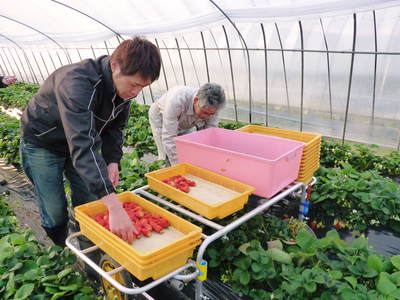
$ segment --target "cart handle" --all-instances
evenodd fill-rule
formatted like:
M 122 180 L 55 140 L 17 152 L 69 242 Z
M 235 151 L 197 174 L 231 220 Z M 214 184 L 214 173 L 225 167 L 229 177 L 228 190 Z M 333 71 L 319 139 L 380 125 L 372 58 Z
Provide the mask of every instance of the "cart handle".
M 189 261 L 187 264 L 164 276 L 142 287 L 129 288 L 121 284 L 110 276 L 121 271 L 125 268 L 121 267 L 109 272 L 104 271 L 101 267 L 94 262 L 87 256 L 85 254 L 94 250 L 98 248 L 97 246 L 93 246 L 86 249 L 80 250 L 74 246 L 70 241 L 82 235 L 82 232 L 76 232 L 67 237 L 66 242 L 67 247 L 71 249 L 74 253 L 92 268 L 101 276 L 105 278 L 112 285 L 121 292 L 127 294 L 146 294 L 145 292 L 169 279 L 174 278 L 178 280 L 191 280 L 197 278 L 200 273 L 193 261 Z M 191 267 L 196 269 L 193 273 L 182 275 L 178 274 Z M 151 298 L 148 299 L 152 299 L 149 295 L 145 295 Z

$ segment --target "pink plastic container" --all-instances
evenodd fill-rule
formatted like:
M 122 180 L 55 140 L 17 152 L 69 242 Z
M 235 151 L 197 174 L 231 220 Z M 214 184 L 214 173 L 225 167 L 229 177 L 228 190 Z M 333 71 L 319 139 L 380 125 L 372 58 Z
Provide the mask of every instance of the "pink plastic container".
M 270 198 L 296 179 L 298 175 L 303 148 L 305 144 L 301 142 L 287 139 L 264 135 L 256 135 L 249 133 L 219 128 L 210 128 L 181 136 L 175 138 L 179 162 L 182 163 L 186 162 L 239 181 L 252 186 L 256 188 L 255 194 L 263 197 Z

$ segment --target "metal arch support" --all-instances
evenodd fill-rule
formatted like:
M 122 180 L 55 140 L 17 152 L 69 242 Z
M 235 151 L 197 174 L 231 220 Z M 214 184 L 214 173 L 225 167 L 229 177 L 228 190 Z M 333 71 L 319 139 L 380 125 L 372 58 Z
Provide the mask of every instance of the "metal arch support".
M 10 57 L 11 55 L 12 61 L 13 59 L 14 64 L 16 67 L 21 78 L 23 78 L 22 73 L 16 61 L 15 60 L 14 56 L 13 56 L 11 51 L 8 47 L 7 50 L 8 50 Z M 28 83 L 29 82 L 29 78 L 26 74 L 25 72 L 25 75 L 27 79 Z
M 59 54 L 57 50 L 56 49 L 56 54 L 60 63 L 61 66 L 63 66 L 63 63 Z
M 79 57 L 80 59 L 81 61 L 82 59 L 82 57 L 80 53 L 79 49 L 76 49 Z
M 353 73 L 354 59 L 355 53 L 354 53 L 356 45 L 357 22 L 356 15 L 356 14 L 353 14 L 353 39 L 352 50 L 351 61 L 349 78 L 349 82 L 348 89 L 346 106 L 345 115 L 344 125 L 342 139 L 342 145 L 344 145 L 344 143 L 346 131 L 348 116 L 350 97 L 351 91 L 352 77 Z
M 146 105 L 146 101 L 145 96 L 143 91 L 142 89 L 141 93 L 144 105 Z
M 203 33 L 204 32 L 200 31 L 203 47 L 204 52 L 205 62 L 207 77 L 207 82 L 210 82 L 210 78 L 209 71 L 207 55 L 205 43 Z
M 33 72 L 33 69 L 31 69 L 31 66 L 25 52 L 21 49 L 25 57 L 26 61 L 28 65 L 28 70 L 30 71 L 32 78 L 33 83 L 38 83 L 38 81 L 36 77 Z M 29 77 L 26 70 L 25 71 L 25 67 L 20 57 L 20 56 L 15 48 L 14 47 L 14 51 L 18 59 L 22 69 L 25 74 L 25 75 L 28 79 L 28 83 L 29 81 Z M 11 50 L 10 51 L 11 53 Z
M 263 23 L 260 23 L 263 37 L 264 49 L 265 69 L 265 102 L 266 100 L 265 106 L 266 104 L 265 111 L 265 123 L 267 127 L 269 125 L 268 114 L 268 108 L 269 100 L 268 96 L 269 92 L 268 87 L 268 64 L 267 49 L 267 45 L 266 40 L 265 31 Z
M 34 70 L 33 65 L 27 55 L 25 51 L 23 49 L 22 51 L 26 60 L 28 64 L 28 68 L 30 71 L 33 77 L 36 81 L 37 84 L 39 84 L 39 81 L 36 75 Z M 36 60 L 35 57 L 34 58 L 33 56 L 34 60 Z M 39 71 L 41 74 L 40 68 Z
M 299 21 L 299 26 L 301 42 L 301 87 L 301 100 L 300 119 L 300 132 L 304 131 L 303 130 L 303 118 L 304 98 L 304 50 L 304 41 L 303 30 L 301 21 Z
M 329 50 L 325 32 L 323 24 L 322 19 L 320 19 L 320 22 L 324 40 L 325 47 L 326 49 L 327 63 L 328 81 L 329 98 L 330 112 L 330 118 L 333 119 L 332 107 L 332 103 L 331 84 L 331 78 L 330 63 Z
M 286 68 L 285 59 L 283 48 L 283 44 L 281 38 L 277 23 L 275 23 L 275 26 L 278 37 L 279 43 L 280 43 L 282 60 L 284 75 L 285 84 L 286 92 L 287 104 L 288 110 L 290 110 L 290 106 L 288 89 L 287 76 Z
M 209 32 L 212 38 L 214 43 L 217 50 L 218 56 L 220 63 L 221 68 L 225 74 L 224 66 L 222 62 L 221 54 L 221 50 L 219 49 L 218 48 L 218 44 L 213 33 L 211 29 L 209 29 Z M 224 79 L 226 85 L 226 79 L 224 76 L 225 80 Z
M 5 60 L 4 60 L 2 55 L 1 54 L 0 52 L 0 57 L 3 63 L 3 65 L 5 68 L 8 75 L 12 75 L 9 71 L 5 62 Z M 4 52 L 3 48 L 1 48 L 3 51 Z M 3 71 L 4 73 L 4 70 Z
M 184 85 L 186 85 L 186 79 L 184 69 L 182 57 L 181 52 L 177 38 L 175 38 L 175 40 L 177 47 L 179 57 L 181 66 L 182 73 Z
M 291 49 L 271 48 L 266 48 L 270 52 L 293 52 L 298 53 L 296 52 L 313 53 L 322 53 L 326 54 L 327 52 L 330 54 L 351 54 L 354 52 L 350 50 L 349 51 L 345 50 L 333 50 L 325 51 L 327 50 L 305 49 L 303 50 L 299 49 Z M 400 52 L 391 52 L 377 51 L 379 52 L 371 51 L 354 51 L 355 54 L 366 55 L 373 55 L 377 52 L 377 55 L 387 55 L 400 56 Z M 196 50 L 202 51 L 204 47 L 193 47 L 189 48 L 181 48 L 181 50 Z M 215 48 L 207 48 L 208 51 L 223 50 L 229 50 L 225 47 L 221 47 Z M 230 50 L 235 52 L 236 50 L 244 52 L 245 48 L 231 47 Z M 264 51 L 263 47 L 259 48 L 249 48 L 250 51 Z M 177 50 L 177 47 L 169 47 L 168 50 Z M 165 50 L 167 48 L 160 48 Z
M 154 102 L 154 97 L 152 89 L 151 84 L 148 86 L 151 98 L 152 102 L 153 104 Z
M 28 82 L 29 82 L 29 77 L 18 54 L 17 52 L 16 54 L 15 48 L 7 48 L 8 51 L 14 63 L 17 68 L 19 73 L 20 73 L 22 79 L 22 75 L 21 70 L 22 69 Z M 11 49 L 15 49 L 14 50 L 21 65 L 21 69 L 20 69 L 14 56 L 11 50 Z M 33 81 L 33 78 L 32 79 Z
M 176 82 L 177 86 L 179 83 L 174 67 L 170 54 L 169 49 L 166 45 L 164 41 L 162 40 L 161 40 L 164 45 L 165 49 L 166 49 L 167 53 L 171 66 Z
M 377 53 L 378 49 L 377 38 L 377 34 L 376 17 L 375 10 L 373 10 L 374 31 L 374 42 L 375 46 L 374 65 L 374 79 L 373 90 L 372 109 L 372 124 L 374 124 L 375 118 L 375 109 L 376 91 L 376 87 L 377 67 Z
M 15 69 L 13 68 L 11 63 L 3 47 L 2 49 L 3 53 L 7 61 L 10 68 L 12 74 L 14 75 L 17 73 L 13 70 Z
M 31 73 L 32 79 L 35 83 L 35 80 L 38 85 L 39 83 L 39 82 L 36 76 L 33 68 L 29 58 L 24 50 L 25 49 L 20 49 L 22 52 L 27 63 L 29 72 Z M 18 54 L 16 49 L 14 49 L 19 61 L 20 61 L 22 67 L 25 73 L 26 73 L 24 65 L 21 60 L 20 56 Z
M 111 56 L 110 55 L 110 54 L 107 43 L 105 40 L 104 42 L 107 53 L 107 55 Z
M 186 45 L 187 49 L 188 49 L 191 60 L 195 74 L 198 84 L 199 88 L 201 84 L 200 85 L 200 81 L 198 75 L 198 74 L 194 61 L 191 50 L 189 47 L 189 46 L 185 38 L 184 37 L 183 35 L 182 38 L 184 42 Z
M 46 34 L 39 30 L 29 25 L 14 19 L 3 15 L 0 15 L 0 17 L 2 17 L 9 20 L 17 23 L 23 26 L 27 27 L 44 36 L 56 44 L 59 48 L 63 50 L 67 58 L 70 62 L 70 63 L 72 62 L 69 56 L 69 55 L 61 45 L 55 40 Z
M 9 73 L 8 72 L 7 70 L 7 73 L 6 73 L 3 68 L 1 64 L 0 65 L 0 70 L 1 74 L 5 76 L 5 75 Z M 0 55 L 1 57 L 1 53 Z
M 232 62 L 231 53 L 229 42 L 226 30 L 224 25 L 222 25 L 226 41 L 228 53 L 228 55 L 230 66 L 231 79 L 232 85 L 233 95 L 235 114 L 235 119 L 237 123 L 238 121 L 237 104 L 236 99 L 235 84 L 233 70 Z
M 79 10 L 64 3 L 54 0 L 49 0 L 51 1 L 58 4 L 70 9 L 76 12 L 85 16 L 99 24 L 106 28 L 115 34 L 118 38 L 124 39 L 119 33 L 107 25 L 103 23 L 95 18 Z
M 92 51 L 93 57 L 95 59 L 96 59 L 96 55 L 94 51 L 92 44 L 90 47 Z
M 49 56 L 51 61 L 55 71 L 57 68 L 52 57 L 52 56 L 48 50 L 47 52 Z
M 397 151 L 400 151 L 400 133 L 399 135 L 399 140 L 397 148 Z
M 42 81 L 46 80 L 45 79 L 45 77 L 44 77 L 39 65 L 35 55 L 34 54 L 34 53 L 31 49 L 31 53 L 33 57 L 37 67 L 42 78 Z
M 249 123 L 252 123 L 252 101 L 251 82 L 251 67 L 249 50 L 247 46 L 247 44 L 240 31 L 237 27 L 236 25 L 229 17 L 213 0 L 209 0 L 225 17 L 231 24 L 234 27 L 238 34 L 245 47 L 246 53 L 247 53 L 248 67 L 248 72 L 249 92 Z
M 165 84 L 166 86 L 166 90 L 170 89 L 168 87 L 168 83 L 166 75 L 164 66 L 163 59 L 161 59 L 161 67 L 163 72 Z M 156 38 L 155 40 L 156 45 L 160 50 L 159 44 Z M 160 51 L 160 56 L 161 54 L 161 49 Z
M 20 49 L 21 49 L 24 55 L 26 60 L 27 60 L 26 54 L 23 50 L 21 46 L 13 40 L 9 38 L 2 34 L 0 34 L 0 36 L 9 41 L 15 45 Z M 8 49 L 16 67 L 21 77 L 22 78 L 23 78 L 22 74 L 10 50 Z M 8 59 L 7 55 L 6 57 L 7 59 L 13 72 L 15 72 L 14 71 L 9 60 Z M 29 78 L 26 73 L 25 69 L 23 69 L 26 77 L 29 82 Z M 23 66 L 22 62 L 20 60 L 21 66 Z M 4 54 L 5 52 L 3 48 Z
M 39 51 L 40 56 L 42 60 L 42 61 L 47 73 L 47 76 L 51 75 L 50 74 L 44 59 L 41 51 Z

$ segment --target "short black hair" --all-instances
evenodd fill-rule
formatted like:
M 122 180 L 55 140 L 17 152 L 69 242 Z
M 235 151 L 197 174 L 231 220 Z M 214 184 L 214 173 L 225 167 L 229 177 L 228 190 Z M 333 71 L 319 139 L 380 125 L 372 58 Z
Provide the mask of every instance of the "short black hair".
M 159 49 L 151 42 L 141 37 L 135 37 L 131 39 L 123 41 L 114 51 L 111 56 L 110 60 L 118 63 L 121 69 L 121 73 L 124 75 L 134 75 L 138 73 L 145 78 L 151 79 L 152 82 L 159 77 L 161 65 L 161 57 Z

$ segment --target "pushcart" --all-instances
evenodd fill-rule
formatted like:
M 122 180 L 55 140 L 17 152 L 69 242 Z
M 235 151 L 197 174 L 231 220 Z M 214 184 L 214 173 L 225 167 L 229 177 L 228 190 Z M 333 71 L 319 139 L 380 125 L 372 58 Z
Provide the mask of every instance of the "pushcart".
M 262 213 L 270 207 L 284 199 L 290 195 L 300 199 L 299 219 L 303 221 L 307 212 L 308 204 L 309 190 L 316 181 L 314 177 L 313 180 L 307 185 L 301 182 L 295 182 L 289 185 L 270 199 L 261 199 L 256 207 L 244 215 L 225 226 L 223 226 L 214 221 L 205 218 L 200 215 L 153 194 L 148 191 L 149 187 L 148 185 L 136 189 L 130 192 L 145 198 L 151 199 L 155 202 L 168 207 L 172 210 L 199 222 L 211 229 L 213 233 L 209 235 L 202 233 L 202 241 L 198 250 L 196 260 L 188 260 L 186 264 L 163 276 L 142 286 L 137 285 L 124 279 L 124 274 L 126 271 L 123 266 L 113 263 L 112 259 L 106 260 L 106 263 L 97 264 L 86 255 L 91 252 L 100 249 L 96 245 L 82 250 L 75 246 L 74 240 L 81 236 L 81 232 L 74 233 L 67 238 L 66 244 L 82 261 L 90 266 L 100 277 L 104 288 L 112 292 L 108 293 L 115 299 L 128 299 L 126 295 L 141 295 L 148 299 L 155 299 L 147 292 L 150 290 L 161 285 L 167 281 L 177 287 L 182 286 L 184 282 L 195 280 L 195 300 L 205 299 L 203 291 L 203 284 L 207 277 L 207 262 L 204 258 L 205 251 L 210 244 L 216 240 L 221 238 L 255 216 Z

